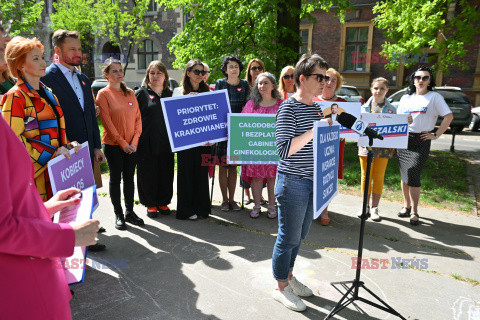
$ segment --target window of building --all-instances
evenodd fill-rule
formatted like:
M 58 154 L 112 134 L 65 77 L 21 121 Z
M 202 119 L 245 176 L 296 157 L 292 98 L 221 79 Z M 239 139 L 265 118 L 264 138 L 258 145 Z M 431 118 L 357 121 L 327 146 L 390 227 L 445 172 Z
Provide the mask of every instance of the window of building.
M 377 53 L 372 52 L 373 34 L 374 21 L 370 21 L 366 22 L 348 22 L 341 25 L 341 37 L 339 61 L 339 71 L 344 71 L 356 73 L 369 73 L 371 68 L 371 63 L 378 63 L 379 57 L 378 51 Z
M 344 71 L 365 71 L 366 69 L 367 52 L 369 27 L 347 27 L 346 30 L 345 54 L 345 58 Z
M 158 8 L 156 0 L 150 0 L 148 7 L 147 12 L 157 12 Z
M 299 47 L 299 51 L 300 55 L 307 53 L 311 53 L 312 49 L 312 42 L 313 24 L 309 24 L 307 25 L 301 25 L 300 28 L 300 40 L 301 42 Z
M 141 45 L 139 47 L 137 52 L 138 58 L 138 69 L 147 69 L 147 68 L 151 61 L 156 60 L 158 56 L 158 48 L 155 43 L 151 40 L 148 39 L 143 41 Z

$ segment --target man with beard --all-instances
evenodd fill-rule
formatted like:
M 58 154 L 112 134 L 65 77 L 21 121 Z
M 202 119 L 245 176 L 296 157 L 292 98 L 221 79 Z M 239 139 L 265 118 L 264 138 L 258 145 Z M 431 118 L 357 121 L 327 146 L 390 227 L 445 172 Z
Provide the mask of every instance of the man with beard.
M 97 122 L 94 99 L 90 81 L 87 76 L 81 73 L 76 67 L 81 65 L 82 59 L 82 53 L 80 37 L 78 31 L 69 31 L 60 29 L 53 34 L 52 41 L 55 53 L 58 58 L 58 62 L 52 63 L 46 70 L 46 76 L 40 79 L 45 85 L 51 88 L 53 92 L 57 97 L 64 114 L 66 125 L 66 133 L 68 140 L 82 143 L 88 140 L 91 161 L 93 170 L 94 161 L 101 163 L 105 162 L 105 157 L 101 150 L 100 134 Z M 105 249 L 105 245 L 96 243 L 98 244 L 88 247 L 92 251 L 100 251 Z M 105 231 L 102 227 L 100 231 Z

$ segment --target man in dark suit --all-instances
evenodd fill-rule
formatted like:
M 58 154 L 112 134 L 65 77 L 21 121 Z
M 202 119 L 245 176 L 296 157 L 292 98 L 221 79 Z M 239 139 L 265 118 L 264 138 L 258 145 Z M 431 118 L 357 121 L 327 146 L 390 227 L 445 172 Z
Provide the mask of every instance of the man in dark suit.
M 100 163 L 105 162 L 105 157 L 101 150 L 100 134 L 97 122 L 95 107 L 95 103 L 89 79 L 76 68 L 82 61 L 82 53 L 80 37 L 78 31 L 69 31 L 59 29 L 53 35 L 52 40 L 55 52 L 58 58 L 58 62 L 53 63 L 46 69 L 46 75 L 41 80 L 45 85 L 51 88 L 53 92 L 57 97 L 64 114 L 67 138 L 71 141 L 77 141 L 81 143 L 88 141 L 91 160 L 93 170 L 94 160 Z M 100 251 L 105 249 L 105 245 L 101 244 L 88 247 L 91 251 Z

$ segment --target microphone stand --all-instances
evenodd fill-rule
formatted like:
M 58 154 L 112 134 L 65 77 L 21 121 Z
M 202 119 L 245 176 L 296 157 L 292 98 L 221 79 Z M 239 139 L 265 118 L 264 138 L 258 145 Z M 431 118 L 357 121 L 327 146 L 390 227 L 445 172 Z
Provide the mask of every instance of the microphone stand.
M 367 159 L 366 179 L 365 180 L 363 203 L 361 219 L 360 235 L 359 238 L 357 267 L 355 280 L 351 281 L 334 282 L 330 284 L 337 290 L 341 292 L 335 285 L 341 285 L 344 289 L 348 289 L 341 299 L 339 300 L 337 304 L 324 319 L 325 320 L 329 319 L 349 305 L 357 300 L 364 302 L 374 307 L 399 317 L 400 319 L 407 320 L 405 318 L 365 286 L 364 282 L 360 280 L 363 251 L 363 243 L 365 223 L 369 216 L 367 213 L 369 180 L 372 160 L 373 160 L 372 146 L 373 144 L 373 137 L 369 137 L 369 143 Z M 382 304 L 368 300 L 358 295 L 360 287 L 366 291 L 378 301 Z M 351 284 L 350 288 L 347 284 Z

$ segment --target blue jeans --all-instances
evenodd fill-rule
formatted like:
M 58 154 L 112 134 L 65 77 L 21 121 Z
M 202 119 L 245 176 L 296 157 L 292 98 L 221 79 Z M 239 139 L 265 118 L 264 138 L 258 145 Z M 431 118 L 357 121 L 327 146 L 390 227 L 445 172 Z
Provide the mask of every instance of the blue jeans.
M 313 219 L 313 181 L 304 177 L 296 175 L 282 173 L 278 172 L 275 190 L 275 193 L 278 204 L 278 224 L 279 222 L 278 234 L 273 252 L 272 261 L 273 273 L 274 277 L 277 281 L 284 282 L 288 281 L 288 274 L 292 270 L 302 241 L 307 235 Z

